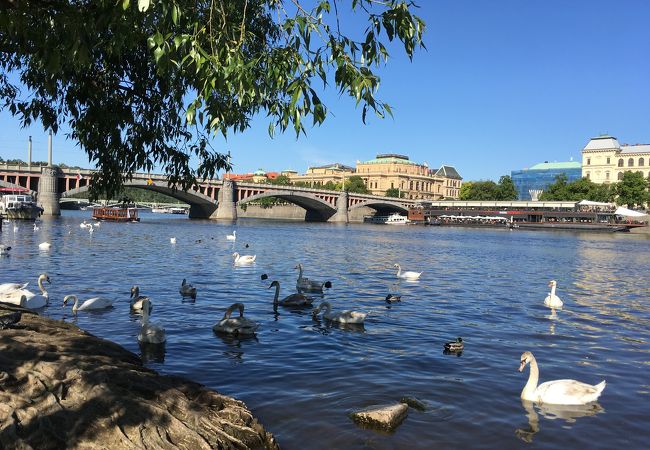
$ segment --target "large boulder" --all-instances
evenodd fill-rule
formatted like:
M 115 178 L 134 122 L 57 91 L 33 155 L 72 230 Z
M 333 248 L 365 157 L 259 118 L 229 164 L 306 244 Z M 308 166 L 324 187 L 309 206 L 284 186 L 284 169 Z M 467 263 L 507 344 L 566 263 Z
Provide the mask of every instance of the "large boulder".
M 400 425 L 407 415 L 409 406 L 404 403 L 398 403 L 393 405 L 353 412 L 351 415 L 352 420 L 357 424 L 364 427 L 377 429 L 391 432 Z
M 179 377 L 160 375 L 142 365 L 139 357 L 116 344 L 91 335 L 70 324 L 45 318 L 22 308 L 0 304 L 0 314 L 19 310 L 23 312 L 20 322 L 0 332 L 0 448 L 7 449 L 106 449 L 208 449 L 212 448 L 235 449 L 279 448 L 272 435 L 266 431 L 242 402 L 210 390 L 203 386 Z

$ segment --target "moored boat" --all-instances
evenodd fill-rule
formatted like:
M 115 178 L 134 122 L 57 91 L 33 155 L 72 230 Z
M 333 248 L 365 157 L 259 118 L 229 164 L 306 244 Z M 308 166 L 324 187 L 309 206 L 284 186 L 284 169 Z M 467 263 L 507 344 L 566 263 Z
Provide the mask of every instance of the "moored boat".
M 4 218 L 11 219 L 34 220 L 38 218 L 43 213 L 43 209 L 37 205 L 32 196 L 26 193 L 14 193 L 3 195 L 0 202 L 0 213 Z
M 96 208 L 93 208 L 93 219 L 100 220 L 123 222 L 136 222 L 140 221 L 138 214 L 137 208 L 126 207 L 122 208 L 116 207 L 100 207 Z
M 407 217 L 402 215 L 398 213 L 394 213 L 387 216 L 383 215 L 379 216 L 364 217 L 364 222 L 369 223 L 373 223 L 393 225 L 400 225 L 409 224 L 411 221 Z

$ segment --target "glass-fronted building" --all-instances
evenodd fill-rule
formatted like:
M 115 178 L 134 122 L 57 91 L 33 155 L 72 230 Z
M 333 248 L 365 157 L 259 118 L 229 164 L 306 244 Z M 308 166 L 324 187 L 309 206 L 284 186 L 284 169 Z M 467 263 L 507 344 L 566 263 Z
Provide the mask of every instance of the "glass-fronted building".
M 537 164 L 527 169 L 511 171 L 511 178 L 517 190 L 519 200 L 536 200 L 538 195 L 550 185 L 556 181 L 556 177 L 561 174 L 565 174 L 569 183 L 578 180 L 582 177 L 582 167 L 580 162 L 569 161 L 571 162 L 555 162 L 551 163 L 547 162 Z

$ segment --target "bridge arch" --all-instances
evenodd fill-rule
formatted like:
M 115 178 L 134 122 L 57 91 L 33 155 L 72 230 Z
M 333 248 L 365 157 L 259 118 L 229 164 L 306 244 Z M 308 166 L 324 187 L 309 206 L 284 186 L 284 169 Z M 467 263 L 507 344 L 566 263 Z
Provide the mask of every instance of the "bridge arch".
M 146 180 L 132 180 L 124 182 L 124 186 L 157 192 L 179 200 L 190 205 L 190 218 L 208 218 L 217 210 L 217 201 L 206 195 L 194 190 L 187 191 L 183 191 L 179 189 L 175 190 L 165 184 L 148 184 Z M 74 195 L 83 193 L 89 190 L 89 185 L 63 192 L 61 196 L 63 199 Z
M 335 214 L 337 210 L 329 203 L 315 195 L 307 192 L 298 192 L 287 190 L 271 190 L 266 192 L 260 193 L 246 198 L 239 201 L 238 205 L 240 204 L 271 197 L 279 198 L 293 204 L 301 207 L 307 211 L 306 220 L 310 221 L 325 221 Z
M 351 211 L 355 209 L 365 207 L 369 207 L 378 211 L 389 213 L 397 212 L 404 213 L 408 213 L 408 207 L 407 207 L 400 203 L 379 199 L 377 200 L 370 200 L 358 203 L 350 207 L 349 210 Z

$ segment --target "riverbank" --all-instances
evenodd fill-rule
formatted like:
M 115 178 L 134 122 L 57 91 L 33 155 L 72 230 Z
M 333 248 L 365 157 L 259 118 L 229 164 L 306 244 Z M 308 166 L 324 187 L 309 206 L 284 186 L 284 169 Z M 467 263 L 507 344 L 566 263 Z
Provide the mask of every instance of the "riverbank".
M 23 311 L 20 322 L 0 332 L 0 449 L 111 448 L 116 449 L 167 448 L 198 449 L 221 448 L 244 449 L 279 448 L 272 435 L 267 432 L 242 402 L 210 390 L 199 384 L 174 376 L 163 376 L 143 366 L 139 357 L 114 343 L 94 336 L 71 324 L 42 317 L 33 312 L 9 305 L 0 304 L 0 315 L 16 311 Z

